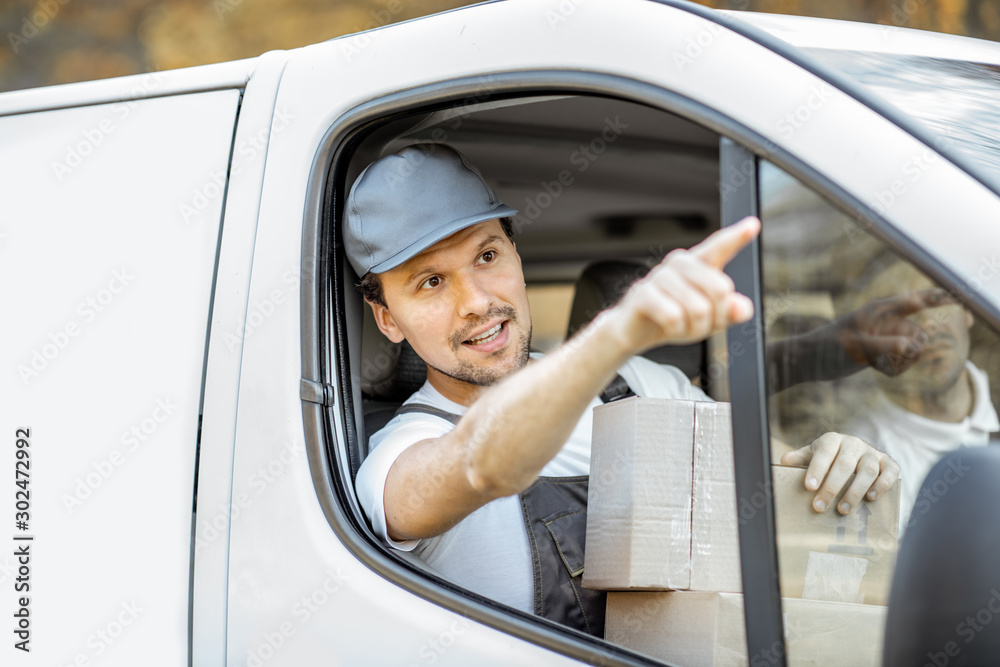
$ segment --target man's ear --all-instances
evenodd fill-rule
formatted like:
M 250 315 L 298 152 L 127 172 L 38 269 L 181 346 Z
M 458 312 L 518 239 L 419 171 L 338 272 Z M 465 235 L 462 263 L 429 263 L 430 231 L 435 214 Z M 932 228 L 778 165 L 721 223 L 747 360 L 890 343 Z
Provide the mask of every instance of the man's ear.
M 405 338 L 395 322 L 389 311 L 385 306 L 366 300 L 366 303 L 371 307 L 375 321 L 379 329 L 388 339 L 394 343 L 401 343 Z

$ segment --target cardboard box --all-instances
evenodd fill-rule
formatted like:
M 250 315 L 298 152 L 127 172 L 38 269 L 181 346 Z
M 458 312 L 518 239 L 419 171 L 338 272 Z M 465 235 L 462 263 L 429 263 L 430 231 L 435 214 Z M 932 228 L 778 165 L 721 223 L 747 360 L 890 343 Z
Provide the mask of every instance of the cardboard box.
M 834 509 L 841 499 L 839 495 L 830 509 L 823 513 L 813 511 L 810 504 L 815 494 L 804 487 L 806 468 L 772 466 L 772 480 L 775 491 L 775 509 L 778 553 L 782 596 L 825 601 L 887 605 L 896 557 L 900 492 L 899 484 L 888 494 L 874 502 L 864 502 L 848 515 L 841 515 Z
M 695 425 L 692 500 L 691 584 L 689 590 L 719 592 L 741 592 L 741 582 L 737 507 L 731 421 L 731 407 L 729 403 L 695 402 Z
M 592 445 L 588 502 L 587 539 L 583 585 L 595 589 L 635 588 L 686 589 L 690 586 L 691 571 L 690 559 L 694 416 L 694 401 L 658 401 L 630 398 L 600 406 L 601 419 L 595 415 Z
M 805 468 L 772 466 L 772 488 L 738 501 L 736 497 L 729 404 L 635 397 L 610 403 L 595 410 L 591 471 L 584 587 L 606 590 L 680 590 L 740 593 L 738 523 L 765 505 L 768 493 L 774 493 L 782 595 L 835 602 L 886 604 L 896 553 L 900 486 L 876 501 L 864 504 L 845 517 L 832 509 L 817 515 L 810 506 L 814 493 L 804 488 Z
M 608 594 L 606 629 L 605 637 L 608 641 L 655 658 L 686 667 L 718 667 L 777 664 L 777 654 L 748 656 L 746 647 L 743 600 L 741 594 L 682 592 L 624 592 Z M 881 665 L 882 643 L 887 608 L 877 606 L 783 598 L 787 662 L 790 667 L 813 665 L 857 667 Z
M 695 590 L 740 592 L 741 588 L 730 409 L 729 404 L 667 399 L 648 399 L 636 397 L 610 403 L 595 409 L 589 490 L 586 557 L 583 586 L 605 590 Z

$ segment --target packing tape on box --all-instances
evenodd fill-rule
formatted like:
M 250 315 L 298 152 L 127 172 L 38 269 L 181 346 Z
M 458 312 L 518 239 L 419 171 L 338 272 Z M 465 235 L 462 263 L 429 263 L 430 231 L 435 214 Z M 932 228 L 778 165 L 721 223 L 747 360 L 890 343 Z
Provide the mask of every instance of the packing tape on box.
M 864 603 L 864 593 L 860 592 L 861 585 L 868 568 L 868 560 L 856 557 L 809 551 L 802 598 L 835 602 Z

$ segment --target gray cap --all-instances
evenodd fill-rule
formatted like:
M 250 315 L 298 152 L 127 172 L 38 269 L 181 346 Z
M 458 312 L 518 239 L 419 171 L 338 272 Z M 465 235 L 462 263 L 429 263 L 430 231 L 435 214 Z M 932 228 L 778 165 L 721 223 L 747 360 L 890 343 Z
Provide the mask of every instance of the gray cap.
M 347 255 L 357 275 L 362 276 L 368 272 L 382 273 L 402 264 L 439 241 L 471 225 L 496 218 L 514 216 L 517 212 L 499 200 L 480 175 L 456 150 L 443 144 L 428 143 L 410 146 L 374 162 L 362 172 L 353 185 L 347 201 L 344 237 Z

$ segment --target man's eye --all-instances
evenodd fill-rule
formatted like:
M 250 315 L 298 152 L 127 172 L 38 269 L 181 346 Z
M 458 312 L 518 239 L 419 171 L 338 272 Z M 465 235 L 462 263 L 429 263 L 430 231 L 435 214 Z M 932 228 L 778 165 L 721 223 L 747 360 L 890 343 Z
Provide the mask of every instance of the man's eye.
M 439 276 L 432 276 L 426 280 L 422 283 L 421 288 L 434 288 L 440 285 L 441 279 Z
M 496 255 L 495 251 L 490 250 L 483 253 L 480 258 L 484 263 L 488 263 L 494 260 Z

